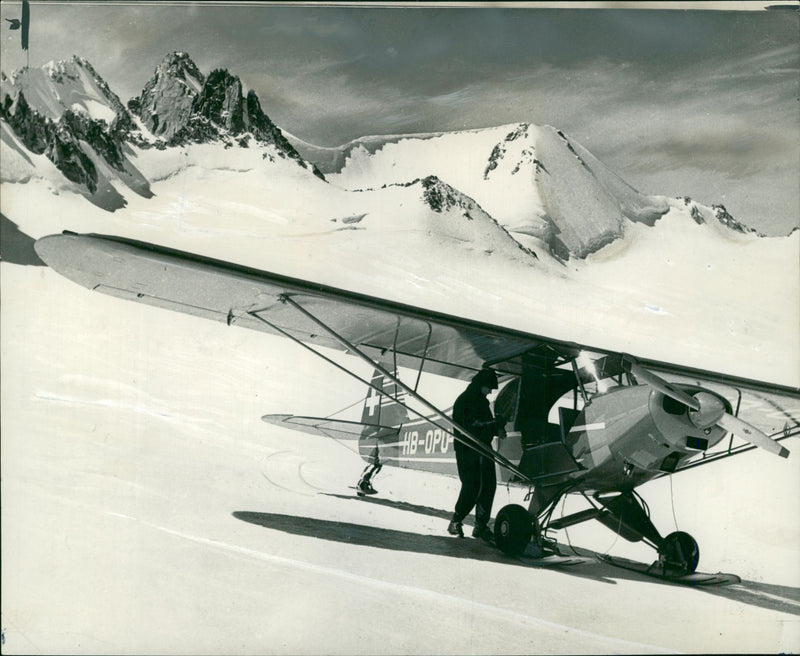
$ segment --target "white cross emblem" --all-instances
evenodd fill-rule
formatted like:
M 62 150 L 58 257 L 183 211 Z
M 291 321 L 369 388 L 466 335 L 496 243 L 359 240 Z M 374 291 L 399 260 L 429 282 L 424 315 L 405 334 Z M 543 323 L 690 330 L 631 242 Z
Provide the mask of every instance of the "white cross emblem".
M 369 409 L 369 417 L 373 416 L 375 411 L 375 407 L 380 405 L 381 400 L 380 398 L 380 394 L 375 391 L 374 389 L 370 389 L 369 395 L 366 400 L 366 405 Z

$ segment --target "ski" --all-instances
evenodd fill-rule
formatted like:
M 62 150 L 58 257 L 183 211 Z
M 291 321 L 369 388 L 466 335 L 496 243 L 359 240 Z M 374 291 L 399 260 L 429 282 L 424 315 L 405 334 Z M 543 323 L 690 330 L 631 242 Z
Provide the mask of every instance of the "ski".
M 598 555 L 598 559 L 615 567 L 639 573 L 662 580 L 684 585 L 697 586 L 708 586 L 736 584 L 741 582 L 741 578 L 737 575 L 723 572 L 711 573 L 695 572 L 688 574 L 680 574 L 664 571 L 656 564 L 650 565 L 608 555 Z
M 579 556 L 565 556 L 557 554 L 550 555 L 539 557 L 523 555 L 519 557 L 520 562 L 535 567 L 559 567 L 570 566 L 593 562 L 593 559 Z

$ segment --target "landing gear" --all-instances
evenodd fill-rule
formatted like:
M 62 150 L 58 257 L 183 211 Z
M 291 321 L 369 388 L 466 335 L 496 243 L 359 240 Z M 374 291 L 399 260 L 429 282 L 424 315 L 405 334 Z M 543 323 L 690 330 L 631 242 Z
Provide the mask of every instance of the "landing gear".
M 691 535 L 682 531 L 676 531 L 663 538 L 651 521 L 648 507 L 640 496 L 630 491 L 611 495 L 595 494 L 593 498 L 586 497 L 593 507 L 546 523 L 546 527 L 557 529 L 564 528 L 592 519 L 598 520 L 611 530 L 630 542 L 642 541 L 657 551 L 658 559 L 649 566 L 646 573 L 660 572 L 659 576 L 666 578 L 677 578 L 692 574 L 696 571 L 699 561 L 699 546 Z
M 502 508 L 496 516 L 494 528 L 495 542 L 498 548 L 508 556 L 518 556 L 522 554 L 530 542 L 533 534 L 533 520 L 528 511 L 522 506 L 515 504 L 511 504 Z
M 686 532 L 676 531 L 665 537 L 658 548 L 658 565 L 664 571 L 671 571 L 683 575 L 694 573 L 699 562 L 699 547 L 694 538 Z
M 661 569 L 663 573 L 669 572 L 678 576 L 694 573 L 699 563 L 699 546 L 690 534 L 680 531 L 671 533 L 665 537 L 661 537 L 649 517 L 649 510 L 641 498 L 631 493 L 623 493 L 614 497 L 595 497 L 606 508 L 597 519 L 626 539 L 633 542 L 643 540 L 657 550 L 658 559 L 653 565 Z

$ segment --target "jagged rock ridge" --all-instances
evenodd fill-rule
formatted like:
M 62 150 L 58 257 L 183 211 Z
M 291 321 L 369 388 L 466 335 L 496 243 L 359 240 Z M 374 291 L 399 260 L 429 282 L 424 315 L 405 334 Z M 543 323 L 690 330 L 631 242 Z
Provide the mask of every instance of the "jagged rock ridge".
M 99 178 L 96 163 L 81 143 L 88 144 L 108 165 L 122 174 L 126 173 L 122 144 L 135 124 L 120 100 L 84 58 L 74 57 L 69 61 L 48 64 L 40 70 L 24 69 L 10 79 L 3 75 L 0 115 L 32 153 L 46 155 L 70 181 L 86 187 L 92 195 L 98 191 Z M 146 195 L 145 187 L 138 190 Z M 32 107 L 29 98 L 37 105 Z
M 129 101 L 128 106 L 133 113 L 141 118 L 143 123 L 152 134 L 168 142 L 180 128 L 186 124 L 192 112 L 193 101 L 205 83 L 205 77 L 186 53 L 175 52 L 167 55 L 155 71 L 154 75 L 146 84 L 140 96 Z
M 141 95 L 129 101 L 128 107 L 151 133 L 161 138 L 168 146 L 219 141 L 227 145 L 248 146 L 251 139 L 258 144 L 274 146 L 279 155 L 296 161 L 303 166 L 308 165 L 263 110 L 255 90 L 249 90 L 245 96 L 240 78 L 223 69 L 215 69 L 206 78 L 186 53 L 174 52 L 166 56 L 145 86 Z M 324 180 L 322 173 L 312 165 L 307 167 Z
M 248 147 L 251 141 L 272 150 L 263 157 L 277 156 L 292 160 L 324 180 L 317 168 L 303 159 L 264 112 L 254 91 L 243 94 L 241 80 L 224 70 L 216 70 L 205 77 L 186 53 L 175 52 L 167 55 L 145 86 L 143 92 L 125 106 L 87 60 L 76 56 L 67 61 L 47 64 L 40 69 L 23 68 L 10 78 L 3 74 L 0 86 L 0 117 L 24 146 L 32 153 L 46 156 L 68 180 L 83 189 L 91 201 L 112 212 L 128 203 L 114 185 L 115 180 L 146 198 L 152 195 L 147 181 L 126 154 L 128 145 L 144 148 L 164 148 L 190 143 L 218 142 L 226 146 Z M 141 119 L 142 132 L 134 117 Z
M 740 222 L 734 218 L 722 204 L 713 204 L 710 209 L 700 205 L 688 197 L 683 197 L 682 199 L 685 206 L 689 208 L 692 219 L 699 225 L 703 225 L 714 219 L 729 229 L 744 234 L 754 234 L 760 237 L 765 237 L 764 234 Z

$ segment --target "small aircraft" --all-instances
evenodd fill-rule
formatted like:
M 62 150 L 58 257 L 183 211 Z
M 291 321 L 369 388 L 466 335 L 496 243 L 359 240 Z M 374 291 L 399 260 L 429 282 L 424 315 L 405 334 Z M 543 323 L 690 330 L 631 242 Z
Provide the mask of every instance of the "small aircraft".
M 383 465 L 455 474 L 454 440 L 459 440 L 496 463 L 500 482 L 528 487 L 529 507 L 509 503 L 497 513 L 494 532 L 497 546 L 508 555 L 521 555 L 533 540 L 546 547 L 548 532 L 595 519 L 628 541 L 642 541 L 656 550 L 662 571 L 682 575 L 694 573 L 700 557 L 697 541 L 679 530 L 662 537 L 650 519 L 647 505 L 635 489 L 645 482 L 760 448 L 784 458 L 790 454 L 781 442 L 800 433 L 800 389 L 659 362 L 513 330 L 354 293 L 154 245 L 116 237 L 66 232 L 37 240 L 35 250 L 51 268 L 84 287 L 118 297 L 283 336 L 365 384 L 369 388 L 360 422 L 288 415 L 266 415 L 264 421 L 338 439 L 357 440 L 359 455 L 368 463 L 361 481 L 369 481 Z M 507 418 L 506 435 L 496 450 L 480 442 L 418 392 L 423 372 L 466 381 L 488 365 L 500 376 L 494 412 Z M 343 351 L 370 365 L 374 373 L 369 380 L 326 355 L 325 348 Z M 553 517 L 559 500 L 568 494 L 582 495 L 589 507 L 566 516 Z M 397 373 L 402 368 L 416 373 L 414 383 L 406 383 Z

